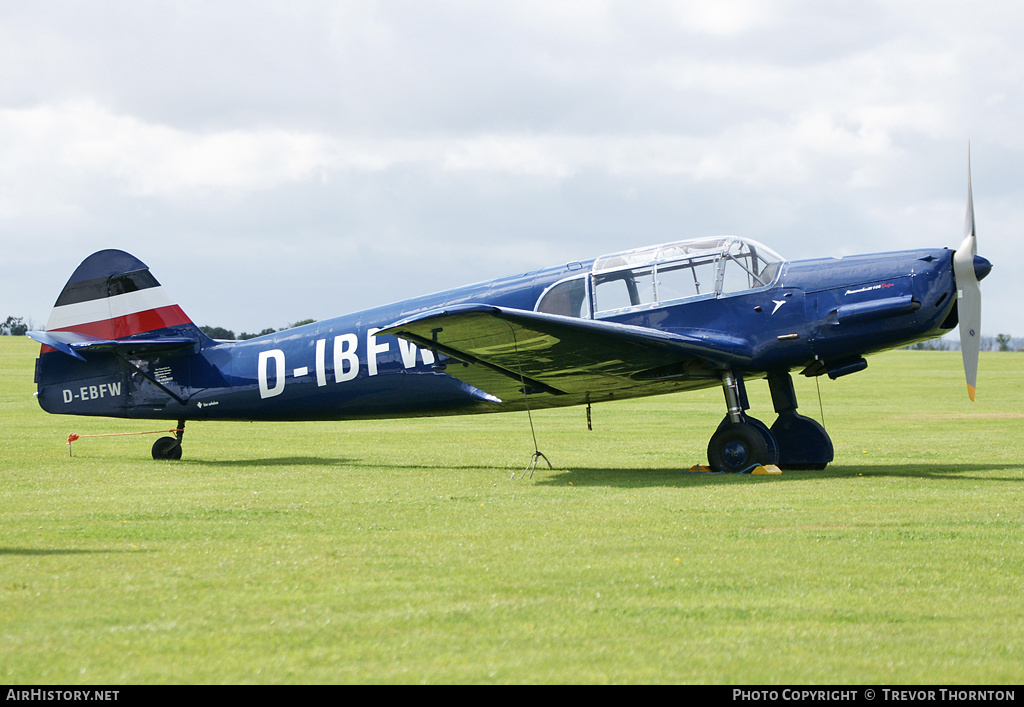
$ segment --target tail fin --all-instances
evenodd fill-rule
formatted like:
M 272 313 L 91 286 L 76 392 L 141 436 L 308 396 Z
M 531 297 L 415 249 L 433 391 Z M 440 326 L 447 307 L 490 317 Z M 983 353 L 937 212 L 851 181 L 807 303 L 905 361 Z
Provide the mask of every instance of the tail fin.
M 48 332 L 73 332 L 101 339 L 115 340 L 182 327 L 196 328 L 190 319 L 169 296 L 144 263 L 128 253 L 117 250 L 104 250 L 91 255 L 82 262 L 72 275 L 57 300 L 46 327 Z
M 103 250 L 88 257 L 76 269 L 59 296 L 44 331 L 30 331 L 27 335 L 43 345 L 36 366 L 37 397 L 42 408 L 50 413 L 150 417 L 181 416 L 180 406 L 185 406 L 189 378 L 189 358 L 211 342 L 168 295 L 143 262 L 120 250 Z

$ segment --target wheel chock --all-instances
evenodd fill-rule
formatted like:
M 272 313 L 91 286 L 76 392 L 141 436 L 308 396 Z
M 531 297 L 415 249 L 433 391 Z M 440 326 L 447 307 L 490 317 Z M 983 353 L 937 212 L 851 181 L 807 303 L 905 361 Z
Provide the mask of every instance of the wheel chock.
M 776 465 L 756 465 L 745 471 L 732 473 L 764 475 L 782 475 L 782 470 Z M 711 467 L 702 465 L 694 465 L 684 473 L 698 473 L 711 474 L 716 473 Z M 716 472 L 719 473 L 727 473 L 725 472 Z

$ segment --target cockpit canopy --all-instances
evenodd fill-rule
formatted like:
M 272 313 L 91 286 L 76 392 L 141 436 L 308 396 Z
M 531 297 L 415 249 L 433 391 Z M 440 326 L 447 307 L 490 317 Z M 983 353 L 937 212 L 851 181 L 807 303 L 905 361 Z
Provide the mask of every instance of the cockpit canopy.
M 731 236 L 682 241 L 621 252 L 596 259 L 589 274 L 581 274 L 555 284 L 542 295 L 537 305 L 537 311 L 576 317 L 607 316 L 624 310 L 651 307 L 690 298 L 718 296 L 769 286 L 775 279 L 783 259 L 772 250 L 754 240 Z

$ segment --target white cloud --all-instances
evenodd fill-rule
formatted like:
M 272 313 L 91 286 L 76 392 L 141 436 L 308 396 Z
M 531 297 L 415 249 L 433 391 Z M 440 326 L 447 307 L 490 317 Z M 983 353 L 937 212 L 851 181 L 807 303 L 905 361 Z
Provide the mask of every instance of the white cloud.
M 773 13 L 774 8 L 768 3 L 755 0 L 723 0 L 716 2 L 677 3 L 670 6 L 677 15 L 681 26 L 716 36 L 731 36 L 746 33 L 764 24 Z
M 307 178 L 325 164 L 323 139 L 316 137 L 279 130 L 236 130 L 206 133 L 191 133 L 171 127 L 149 123 L 130 116 L 115 114 L 92 101 L 77 101 L 29 108 L 0 110 L 0 155 L 8 172 L 16 175 L 44 165 L 63 179 L 91 180 L 99 176 L 114 180 L 125 193 L 134 195 L 169 194 L 188 189 L 268 189 L 285 182 Z
M 48 263 L 61 279 L 91 249 L 114 246 L 164 255 L 165 243 L 175 243 L 188 260 L 204 253 L 245 273 L 229 283 L 240 290 L 259 277 L 307 283 L 322 259 L 344 262 L 351 274 L 316 286 L 343 288 L 353 304 L 482 276 L 545 262 L 709 232 L 738 232 L 757 237 L 787 254 L 827 254 L 832 242 L 858 249 L 954 243 L 941 228 L 948 221 L 959 231 L 967 139 L 972 139 L 982 251 L 1016 241 L 1011 225 L 1020 211 L 1024 57 L 1017 48 L 1024 12 L 1012 4 L 755 2 L 699 3 L 570 0 L 570 2 L 388 2 L 206 3 L 7 3 L 0 13 L 0 240 L 23 271 Z M 9 278 L 0 297 L 14 307 L 33 289 Z M 401 281 L 381 290 L 381 268 L 402 271 Z M 1001 216 L 985 230 L 985 211 L 997 195 Z M 1004 314 L 1024 332 L 1024 321 L 1008 303 Z M 24 304 L 37 319 L 45 319 L 45 305 Z M 15 248 L 28 237 L 38 248 Z

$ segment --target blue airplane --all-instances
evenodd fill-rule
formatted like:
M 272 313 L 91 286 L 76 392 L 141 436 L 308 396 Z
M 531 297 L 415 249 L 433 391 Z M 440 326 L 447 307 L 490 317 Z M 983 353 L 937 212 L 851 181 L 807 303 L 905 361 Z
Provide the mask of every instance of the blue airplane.
M 799 414 L 791 373 L 836 378 L 865 369 L 868 354 L 938 337 L 959 324 L 969 396 L 974 400 L 980 333 L 980 281 L 991 271 L 990 262 L 977 255 L 970 177 L 965 236 L 958 251 L 940 248 L 789 262 L 757 241 L 738 237 L 701 238 L 636 249 L 551 267 L 412 299 L 243 341 L 221 341 L 208 338 L 179 307 L 140 260 L 120 250 L 99 251 L 81 262 L 59 296 L 45 330 L 27 334 L 42 345 L 35 372 L 40 407 L 51 413 L 178 421 L 175 437 L 158 438 L 151 451 L 155 459 L 180 459 L 186 420 L 340 420 L 490 413 L 579 405 L 722 386 L 727 412 L 708 443 L 708 462 L 714 471 L 743 472 L 758 464 L 820 470 L 833 460 L 833 444 L 821 423 Z M 771 427 L 749 415 L 745 380 L 766 378 L 777 417 Z

